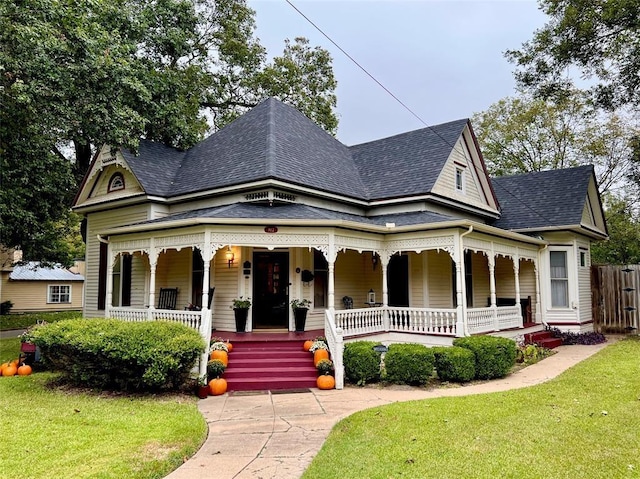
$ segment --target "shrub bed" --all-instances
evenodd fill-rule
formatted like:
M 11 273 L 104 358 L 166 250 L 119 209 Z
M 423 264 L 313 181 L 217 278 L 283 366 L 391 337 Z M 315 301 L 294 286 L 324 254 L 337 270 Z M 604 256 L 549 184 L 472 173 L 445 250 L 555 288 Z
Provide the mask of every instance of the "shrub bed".
M 445 347 L 433 348 L 435 359 L 435 366 L 438 376 L 442 381 L 461 382 L 468 382 L 475 378 L 475 355 L 471 350 L 457 346 Z
M 475 360 L 476 379 L 492 379 L 506 376 L 515 364 L 516 356 L 516 343 L 510 339 L 491 336 L 473 336 L 471 337 L 456 338 L 453 342 L 453 346 L 459 346 L 471 350 L 474 354 Z
M 385 379 L 393 383 L 415 385 L 422 385 L 427 383 L 433 374 L 434 366 L 434 355 L 431 349 L 419 344 L 391 344 L 384 359 Z
M 37 326 L 28 333 L 29 339 L 40 347 L 43 363 L 62 372 L 72 383 L 90 387 L 126 390 L 158 390 L 175 389 L 184 383 L 200 354 L 204 352 L 205 344 L 198 332 L 181 324 L 162 321 L 131 323 L 108 319 L 77 319 Z
M 374 382 L 380 380 L 380 370 L 381 354 L 373 350 L 373 347 L 380 343 L 369 341 L 358 341 L 356 342 L 345 343 L 343 359 L 345 376 L 349 382 L 359 385 L 363 385 L 369 382 Z

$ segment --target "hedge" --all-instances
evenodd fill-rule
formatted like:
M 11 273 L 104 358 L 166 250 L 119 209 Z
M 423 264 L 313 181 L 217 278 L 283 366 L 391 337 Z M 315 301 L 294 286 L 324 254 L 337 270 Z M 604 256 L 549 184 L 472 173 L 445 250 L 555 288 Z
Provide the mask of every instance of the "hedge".
M 199 357 L 204 352 L 205 344 L 198 331 L 181 324 L 163 321 L 156 321 L 133 323 L 110 319 L 75 319 L 37 326 L 28 332 L 30 340 L 40 347 L 43 362 L 54 369 L 61 371 L 72 383 L 96 388 L 130 390 L 162 390 L 178 388 L 185 382 Z
M 505 338 L 490 336 L 472 336 L 470 337 L 456 338 L 453 342 L 453 346 L 459 346 L 471 350 L 475 356 L 476 379 L 492 379 L 506 376 L 515 364 L 516 356 L 516 344 L 513 340 Z
M 433 348 L 435 359 L 435 366 L 438 376 L 442 381 L 461 382 L 468 382 L 475 378 L 476 373 L 475 368 L 475 355 L 471 350 L 456 346 L 442 347 Z
M 343 359 L 345 376 L 349 382 L 359 385 L 363 385 L 369 382 L 374 382 L 380 380 L 380 370 L 381 354 L 375 351 L 373 347 L 381 343 L 370 341 L 358 341 L 354 342 L 345 343 Z
M 393 383 L 415 385 L 423 385 L 427 383 L 433 374 L 434 366 L 434 355 L 432 350 L 423 345 L 417 344 L 391 344 L 389 347 L 384 359 L 384 367 L 386 375 L 385 380 Z

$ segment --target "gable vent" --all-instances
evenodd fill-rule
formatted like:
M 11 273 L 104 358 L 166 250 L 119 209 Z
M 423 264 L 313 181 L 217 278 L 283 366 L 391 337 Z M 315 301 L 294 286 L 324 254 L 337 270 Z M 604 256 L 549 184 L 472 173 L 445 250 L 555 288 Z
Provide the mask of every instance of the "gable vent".
M 269 205 L 273 205 L 279 203 L 294 203 L 296 200 L 296 196 L 292 194 L 271 190 L 263 191 L 250 193 L 245 195 L 245 200 L 248 202 L 255 202 L 268 203 Z

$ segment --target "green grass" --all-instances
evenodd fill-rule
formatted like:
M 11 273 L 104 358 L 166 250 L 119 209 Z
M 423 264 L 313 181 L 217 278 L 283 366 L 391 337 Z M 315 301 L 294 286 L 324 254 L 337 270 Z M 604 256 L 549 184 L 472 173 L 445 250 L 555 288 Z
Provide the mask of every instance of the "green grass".
M 323 448 L 302 477 L 307 479 L 318 478 L 462 478 L 524 477 L 533 478 L 640 478 L 640 341 L 635 338 L 614 344 L 549 382 L 535 387 L 500 393 L 399 403 L 360 412 L 343 420 L 335 426 Z
M 35 324 L 39 321 L 53 322 L 63 320 L 81 318 L 83 313 L 80 311 L 67 311 L 65 312 L 48 312 L 32 313 L 18 314 L 0 315 L 0 330 L 25 329 Z
M 135 479 L 163 477 L 183 462 L 183 458 L 193 455 L 206 437 L 206 423 L 197 410 L 195 396 L 173 395 L 139 395 L 105 394 L 51 386 L 57 376 L 47 372 L 39 372 L 27 377 L 0 377 L 0 414 L 2 418 L 2 436 L 6 448 L 1 460 L 0 478 L 128 478 Z M 2 361 L 18 357 L 19 339 L 0 339 L 0 357 Z

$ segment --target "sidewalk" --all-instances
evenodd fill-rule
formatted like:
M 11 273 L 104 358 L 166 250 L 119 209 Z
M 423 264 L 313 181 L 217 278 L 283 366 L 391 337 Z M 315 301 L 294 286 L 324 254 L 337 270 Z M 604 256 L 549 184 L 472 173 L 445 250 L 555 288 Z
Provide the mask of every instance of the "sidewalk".
M 299 478 L 317 453 L 334 425 L 341 419 L 357 411 L 389 403 L 421 399 L 486 393 L 520 388 L 538 384 L 553 378 L 572 366 L 594 354 L 613 342 L 616 338 L 608 338 L 608 343 L 591 346 L 562 346 L 556 349 L 557 354 L 502 379 L 462 387 L 428 390 L 400 386 L 381 388 L 368 388 L 346 387 L 342 390 L 323 391 L 315 389 L 302 393 L 279 394 L 267 392 L 227 394 L 199 401 L 198 405 L 209 426 L 209 435 L 203 447 L 181 467 L 169 475 L 166 479 L 222 479 L 233 478 L 290 479 Z

